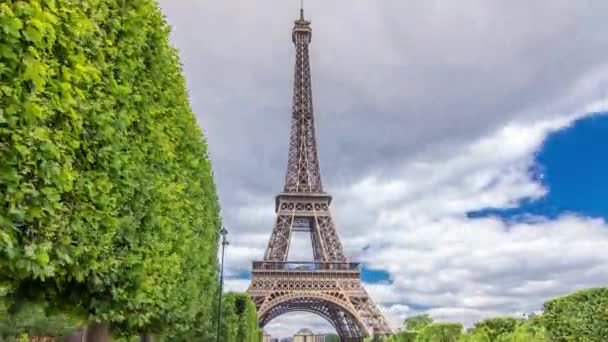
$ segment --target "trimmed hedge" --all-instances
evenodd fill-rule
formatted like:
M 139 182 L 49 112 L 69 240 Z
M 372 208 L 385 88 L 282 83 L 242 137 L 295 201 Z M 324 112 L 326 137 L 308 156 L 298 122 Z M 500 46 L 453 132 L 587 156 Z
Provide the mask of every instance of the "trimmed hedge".
M 608 341 L 608 288 L 593 288 L 579 291 L 572 294 L 549 301 L 544 304 L 543 322 L 547 332 L 547 337 L 552 341 L 570 341 L 574 340 L 595 341 Z
M 262 332 L 258 325 L 256 308 L 248 294 L 244 293 L 227 293 L 223 299 L 222 312 L 222 322 L 220 334 L 220 340 L 224 342 L 259 342 L 262 336 Z
M 150 0 L 4 0 L 0 5 L 0 176 L 0 291 L 9 305 L 23 301 L 47 301 L 53 306 L 77 311 L 90 319 L 110 322 L 118 333 L 188 331 L 199 317 L 211 317 L 216 290 L 216 260 L 219 219 L 219 208 L 205 141 L 190 108 L 177 54 L 168 44 L 169 29 L 155 2 Z

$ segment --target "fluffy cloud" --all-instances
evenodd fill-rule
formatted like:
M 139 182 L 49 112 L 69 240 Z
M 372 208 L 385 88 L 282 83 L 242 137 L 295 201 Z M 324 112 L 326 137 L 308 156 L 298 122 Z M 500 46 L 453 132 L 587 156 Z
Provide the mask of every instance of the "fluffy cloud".
M 334 218 L 348 254 L 390 274 L 390 282 L 366 285 L 395 327 L 406 317 L 424 310 L 439 320 L 455 320 L 468 324 L 483 317 L 500 314 L 518 314 L 537 310 L 545 299 L 582 287 L 608 283 L 608 258 L 596 252 L 608 243 L 608 228 L 603 220 L 568 214 L 554 220 L 536 216 L 512 225 L 494 217 L 471 219 L 465 213 L 488 207 L 516 207 L 522 200 L 540 198 L 549 192 L 534 173 L 534 157 L 548 134 L 564 128 L 581 116 L 608 108 L 605 91 L 608 87 L 607 1 L 576 2 L 565 0 L 491 2 L 470 0 L 459 4 L 442 1 L 307 1 L 306 13 L 313 21 L 311 56 L 321 162 L 326 190 L 334 195 Z M 273 196 L 281 190 L 288 145 L 293 54 L 290 38 L 291 24 L 297 11 L 296 2 L 265 0 L 255 1 L 161 0 L 161 5 L 173 27 L 172 41 L 181 51 L 194 110 L 207 135 L 231 245 L 227 254 L 227 289 L 244 290 L 249 282 L 238 275 L 249 269 L 251 260 L 262 258 L 273 221 Z M 267 328 L 273 333 L 283 335 L 294 333 L 304 320 L 319 332 L 329 327 L 303 314 L 290 314 L 273 321 Z
M 593 220 L 570 216 L 554 221 L 530 224 L 524 223 L 508 226 L 496 219 L 464 220 L 443 220 L 417 227 L 404 228 L 402 233 L 388 232 L 394 243 L 383 243 L 381 248 L 370 248 L 366 258 L 373 266 L 387 268 L 393 277 L 390 284 L 374 285 L 369 289 L 381 304 L 389 305 L 409 303 L 430 307 L 432 312 L 442 312 L 443 319 L 471 321 L 466 312 L 472 310 L 489 315 L 498 312 L 512 314 L 538 310 L 545 299 L 564 294 L 580 287 L 599 286 L 608 283 L 608 257 L 596 252 L 608 243 L 608 230 L 603 220 Z M 442 309 L 462 309 L 451 316 Z
M 503 208 L 517 206 L 523 199 L 535 199 L 546 195 L 547 191 L 530 170 L 534 168 L 534 155 L 548 134 L 564 127 L 583 114 L 575 114 L 529 124 L 511 123 L 493 133 L 440 157 L 433 155 L 407 163 L 393 178 L 369 176 L 338 192 L 344 203 L 335 212 L 337 222 L 349 224 L 341 230 L 349 250 L 370 267 L 388 271 L 392 277 L 390 283 L 368 285 L 369 290 L 395 323 L 401 321 L 405 313 L 415 313 L 409 307 L 423 307 L 437 319 L 459 321 L 468 324 L 481 318 L 498 314 L 519 314 L 538 310 L 546 299 L 567 293 L 577 288 L 604 285 L 608 280 L 608 257 L 596 252 L 608 243 L 608 228 L 603 220 L 566 214 L 555 220 L 532 216 L 517 223 L 507 223 L 496 217 L 468 218 L 467 212 L 488 207 Z

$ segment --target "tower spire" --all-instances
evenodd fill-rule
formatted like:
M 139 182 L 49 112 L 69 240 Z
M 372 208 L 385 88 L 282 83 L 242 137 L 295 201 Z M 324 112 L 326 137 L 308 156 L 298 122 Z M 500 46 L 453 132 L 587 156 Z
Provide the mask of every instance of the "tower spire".
M 309 45 L 311 41 L 312 31 L 310 27 L 310 21 L 304 20 L 303 1 L 301 1 L 300 18 L 295 21 L 292 33 L 292 39 L 296 52 L 293 95 L 291 132 L 287 170 L 284 192 L 302 192 L 323 193 L 321 180 L 314 123 L 312 92 L 311 87 L 311 76 L 309 58 Z

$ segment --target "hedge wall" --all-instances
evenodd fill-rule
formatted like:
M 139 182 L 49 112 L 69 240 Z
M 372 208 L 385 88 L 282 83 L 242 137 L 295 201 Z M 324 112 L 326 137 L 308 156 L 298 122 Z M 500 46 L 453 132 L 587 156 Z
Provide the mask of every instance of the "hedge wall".
M 150 0 L 5 0 L 0 3 L 0 174 L 0 291 L 9 305 L 22 301 L 47 301 L 53 306 L 77 310 L 90 319 L 111 322 L 118 332 L 188 330 L 197 317 L 212 317 L 212 300 L 216 289 L 216 261 L 217 231 L 220 225 L 218 204 L 205 142 L 190 107 L 176 51 L 168 45 L 169 29 L 155 2 Z

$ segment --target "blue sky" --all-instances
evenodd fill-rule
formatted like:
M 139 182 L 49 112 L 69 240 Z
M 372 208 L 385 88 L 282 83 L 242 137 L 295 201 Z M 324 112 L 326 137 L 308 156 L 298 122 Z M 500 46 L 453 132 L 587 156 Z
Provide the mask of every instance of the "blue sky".
M 560 215 L 567 213 L 572 213 L 584 216 L 608 219 L 608 159 L 606 155 L 608 148 L 608 118 L 607 113 L 599 113 L 576 121 L 569 127 L 549 135 L 545 142 L 535 156 L 535 165 L 531 171 L 549 191 L 547 195 L 539 199 L 522 201 L 520 206 L 508 209 L 492 208 L 469 213 L 470 217 L 481 217 L 491 215 L 496 215 L 508 221 L 515 221 L 523 219 L 531 215 L 554 219 Z

